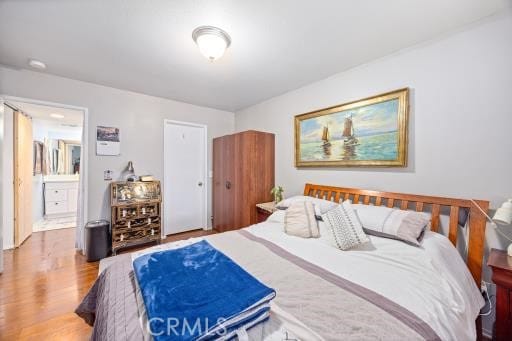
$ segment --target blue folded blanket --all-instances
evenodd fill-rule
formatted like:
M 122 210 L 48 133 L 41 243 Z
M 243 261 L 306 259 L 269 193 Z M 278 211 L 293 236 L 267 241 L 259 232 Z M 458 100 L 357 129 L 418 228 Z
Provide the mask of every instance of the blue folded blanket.
M 155 340 L 191 340 L 216 338 L 229 336 L 239 328 L 248 328 L 266 319 L 269 314 L 269 303 L 275 296 L 275 291 L 260 282 L 229 258 L 205 241 L 201 241 L 181 248 L 157 252 L 138 257 L 133 262 L 135 276 L 143 298 L 148 318 L 151 333 Z

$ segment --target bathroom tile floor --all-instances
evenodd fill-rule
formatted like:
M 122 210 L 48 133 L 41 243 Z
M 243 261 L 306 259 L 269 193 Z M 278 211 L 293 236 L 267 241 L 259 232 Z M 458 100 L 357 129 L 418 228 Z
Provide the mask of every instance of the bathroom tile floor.
M 45 218 L 33 224 L 33 232 L 53 230 L 67 228 L 72 228 L 76 227 L 77 223 L 77 216 L 76 215 L 72 216 L 60 217 Z

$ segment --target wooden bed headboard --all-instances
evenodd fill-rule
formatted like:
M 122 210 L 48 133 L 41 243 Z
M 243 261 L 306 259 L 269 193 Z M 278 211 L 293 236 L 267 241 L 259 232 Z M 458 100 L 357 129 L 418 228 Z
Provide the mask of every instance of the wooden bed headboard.
M 431 230 L 439 233 L 440 212 L 443 207 L 449 207 L 449 227 L 448 238 L 456 247 L 459 215 L 459 209 L 464 208 L 469 209 L 469 239 L 466 263 L 479 289 L 480 285 L 482 273 L 486 219 L 480 210 L 475 206 L 471 200 L 419 195 L 388 192 L 318 185 L 314 184 L 305 184 L 304 195 L 323 199 L 336 202 L 351 199 L 353 203 L 358 203 L 367 205 L 372 204 L 378 206 L 384 205 L 388 207 L 398 207 L 401 209 L 413 209 L 420 212 L 426 210 L 428 205 L 432 216 L 431 225 Z M 489 206 L 489 201 L 479 200 L 474 200 L 486 213 Z

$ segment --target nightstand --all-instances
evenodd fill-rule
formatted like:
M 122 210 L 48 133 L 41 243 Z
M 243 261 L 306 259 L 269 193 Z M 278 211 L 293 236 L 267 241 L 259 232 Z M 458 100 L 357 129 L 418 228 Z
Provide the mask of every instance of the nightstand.
M 262 203 L 256 204 L 257 212 L 257 222 L 260 223 L 266 221 L 269 216 L 277 210 L 275 202 L 269 202 L 265 203 Z
M 498 341 L 507 340 L 512 340 L 512 257 L 508 256 L 506 251 L 492 249 L 487 263 L 492 269 L 492 280 L 496 286 L 496 319 L 494 329 L 494 339 Z

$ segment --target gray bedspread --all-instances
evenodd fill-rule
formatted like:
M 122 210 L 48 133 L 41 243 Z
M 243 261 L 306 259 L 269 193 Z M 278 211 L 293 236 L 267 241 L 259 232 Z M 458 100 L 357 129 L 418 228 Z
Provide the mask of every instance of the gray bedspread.
M 93 340 L 144 340 L 143 330 L 140 325 L 135 290 L 134 276 L 131 263 L 131 258 L 129 254 L 124 254 L 113 258 L 114 262 L 110 261 L 111 265 L 102 271 L 92 287 L 75 311 L 81 317 L 89 324 L 94 327 L 91 338 Z
M 284 339 L 284 332 L 302 339 L 349 340 L 439 340 L 438 335 L 423 321 L 409 311 L 375 292 L 339 277 L 292 254 L 267 240 L 261 239 L 244 230 L 213 235 L 206 238 L 213 246 L 220 250 L 261 281 L 276 290 L 275 309 L 269 321 L 249 331 L 249 338 L 255 340 L 272 339 Z M 143 340 L 149 338 L 141 326 L 139 312 L 130 255 L 122 255 L 110 259 L 93 286 L 75 312 L 94 327 L 92 340 Z

